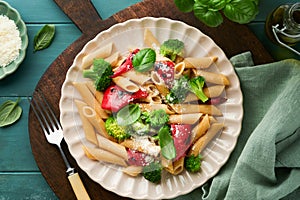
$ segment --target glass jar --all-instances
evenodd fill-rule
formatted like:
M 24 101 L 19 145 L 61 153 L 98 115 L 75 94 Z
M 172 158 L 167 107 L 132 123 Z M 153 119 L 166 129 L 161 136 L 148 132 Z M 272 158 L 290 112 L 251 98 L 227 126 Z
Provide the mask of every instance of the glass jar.
M 265 27 L 266 33 L 267 35 L 273 42 L 278 43 L 293 51 L 299 55 L 300 55 L 300 53 L 291 47 L 300 41 L 300 3 L 296 3 L 294 4 L 285 4 L 278 7 L 267 17 Z

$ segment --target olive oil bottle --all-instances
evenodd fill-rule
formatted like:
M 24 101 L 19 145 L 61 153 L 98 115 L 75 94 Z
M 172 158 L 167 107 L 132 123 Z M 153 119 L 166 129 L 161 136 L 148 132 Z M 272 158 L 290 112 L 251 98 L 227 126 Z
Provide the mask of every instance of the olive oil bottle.
M 291 4 L 285 4 L 278 7 L 271 12 L 268 16 L 266 20 L 265 29 L 267 35 L 273 43 L 278 43 L 288 48 L 296 53 L 300 55 L 300 53 L 291 47 L 300 41 L 300 1 L 299 3 Z

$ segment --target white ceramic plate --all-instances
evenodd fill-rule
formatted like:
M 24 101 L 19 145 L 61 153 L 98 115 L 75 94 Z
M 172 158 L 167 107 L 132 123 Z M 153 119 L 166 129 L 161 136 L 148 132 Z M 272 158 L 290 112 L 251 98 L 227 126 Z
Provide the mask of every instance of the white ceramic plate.
M 100 33 L 92 40 L 87 43 L 82 50 L 76 57 L 72 65 L 68 71 L 62 89 L 62 94 L 60 102 L 60 107 L 61 113 L 60 118 L 64 131 L 64 136 L 65 140 L 68 145 L 70 152 L 77 162 L 81 169 L 85 171 L 89 176 L 93 180 L 108 190 L 123 196 L 130 197 L 136 199 L 154 199 L 171 198 L 188 193 L 205 183 L 209 179 L 214 176 L 225 163 L 236 144 L 237 139 L 240 132 L 243 114 L 242 101 L 242 95 L 238 78 L 235 73 L 233 67 L 223 52 L 212 40 L 197 29 L 179 21 L 176 21 L 165 18 L 157 18 L 148 17 L 139 19 L 133 19 L 113 26 L 107 30 Z M 161 42 L 171 38 L 179 39 L 185 43 L 185 55 L 198 57 L 212 55 L 218 56 L 218 60 L 212 67 L 212 69 L 227 76 L 232 84 L 226 89 L 227 102 L 219 106 L 224 115 L 217 120 L 224 122 L 226 127 L 218 137 L 214 139 L 202 153 L 203 157 L 202 168 L 201 172 L 193 174 L 185 171 L 182 174 L 175 176 L 168 174 L 164 174 L 164 178 L 160 184 L 154 184 L 146 180 L 142 177 L 131 177 L 121 172 L 120 168 L 112 165 L 99 162 L 92 161 L 86 157 L 82 149 L 82 144 L 91 145 L 85 140 L 81 122 L 74 100 L 82 98 L 72 85 L 73 81 L 85 81 L 82 77 L 82 72 L 79 67 L 82 61 L 83 55 L 88 54 L 93 48 L 113 42 L 118 50 L 123 53 L 128 52 L 128 48 L 133 47 L 140 47 L 144 46 L 143 41 L 144 28 L 148 28 L 158 39 Z

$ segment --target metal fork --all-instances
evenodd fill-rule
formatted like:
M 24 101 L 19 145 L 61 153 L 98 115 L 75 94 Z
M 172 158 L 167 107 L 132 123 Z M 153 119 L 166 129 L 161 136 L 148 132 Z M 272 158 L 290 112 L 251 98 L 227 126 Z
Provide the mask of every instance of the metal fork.
M 42 93 L 38 93 L 31 101 L 28 96 L 28 100 L 30 103 L 31 107 L 35 114 L 40 124 L 48 142 L 57 146 L 61 154 L 67 168 L 66 172 L 68 176 L 69 181 L 78 200 L 86 200 L 90 199 L 82 182 L 80 178 L 78 173 L 71 167 L 61 147 L 61 143 L 63 139 L 63 130 L 60 123 L 56 117 L 51 107 Z

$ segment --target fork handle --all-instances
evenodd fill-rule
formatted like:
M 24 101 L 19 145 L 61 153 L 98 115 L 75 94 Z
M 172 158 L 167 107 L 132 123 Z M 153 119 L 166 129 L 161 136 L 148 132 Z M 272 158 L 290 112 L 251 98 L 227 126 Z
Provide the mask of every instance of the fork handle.
M 68 176 L 69 181 L 76 196 L 78 200 L 90 200 L 90 198 L 82 182 L 78 173 L 76 173 L 78 172 L 74 173 Z

